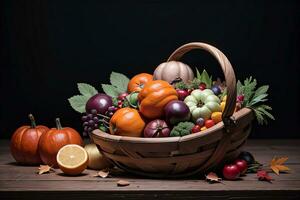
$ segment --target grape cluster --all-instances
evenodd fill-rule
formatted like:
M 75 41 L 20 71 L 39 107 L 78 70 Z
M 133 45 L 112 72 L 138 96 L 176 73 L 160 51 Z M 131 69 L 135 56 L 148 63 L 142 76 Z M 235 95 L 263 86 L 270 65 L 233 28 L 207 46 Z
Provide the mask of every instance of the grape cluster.
M 92 109 L 90 113 L 84 113 L 86 114 L 82 116 L 83 126 L 83 136 L 86 136 L 94 130 L 96 129 L 100 129 L 105 132 L 107 132 L 109 127 L 109 121 L 112 116 L 117 109 L 116 107 L 112 106 L 108 108 L 107 112 L 103 115 L 99 113 L 98 114 L 96 109 Z

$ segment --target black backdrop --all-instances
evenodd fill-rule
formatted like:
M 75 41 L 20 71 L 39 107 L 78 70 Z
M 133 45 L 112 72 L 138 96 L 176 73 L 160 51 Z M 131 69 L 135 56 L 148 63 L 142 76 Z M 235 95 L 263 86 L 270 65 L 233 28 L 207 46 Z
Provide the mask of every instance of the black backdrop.
M 76 86 L 76 82 L 86 82 L 92 84 L 100 90 L 100 83 L 108 82 L 109 75 L 112 70 L 125 73 L 129 76 L 146 71 L 151 73 L 160 62 L 165 61 L 172 51 L 184 43 L 192 41 L 201 41 L 210 43 L 218 47 L 227 55 L 234 67 L 238 79 L 243 79 L 251 75 L 258 79 L 259 84 L 270 84 L 270 101 L 276 120 L 263 127 L 255 127 L 251 135 L 254 138 L 299 138 L 300 132 L 299 124 L 300 120 L 299 92 L 300 88 L 299 80 L 300 20 L 299 16 L 300 10 L 299 1 L 275 1 L 271 0 L 263 1 L 217 1 L 213 0 L 197 1 L 160 1 L 156 0 L 122 1 L 113 0 L 107 1 L 89 0 L 85 1 L 49 0 L 7 0 L 2 2 L 3 12 L 1 38 L 2 51 L 1 66 L 1 126 L 0 137 L 10 137 L 14 129 L 27 122 L 27 114 L 32 112 L 39 122 L 53 127 L 55 117 L 61 117 L 63 125 L 72 126 L 81 131 L 80 114 L 75 113 L 68 104 L 67 99 L 78 92 Z M 217 64 L 206 52 L 196 51 L 184 57 L 184 61 L 192 66 L 203 67 L 216 76 L 221 74 Z

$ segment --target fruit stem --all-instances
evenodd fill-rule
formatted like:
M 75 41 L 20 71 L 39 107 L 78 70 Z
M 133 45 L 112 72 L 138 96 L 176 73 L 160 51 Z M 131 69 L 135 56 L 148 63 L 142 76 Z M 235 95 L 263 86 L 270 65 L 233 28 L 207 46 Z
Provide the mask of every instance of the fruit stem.
M 100 114 L 96 114 L 99 116 L 106 119 L 110 119 L 110 117 Z
M 56 126 L 58 130 L 62 129 L 62 124 L 61 126 L 60 118 L 56 118 L 55 120 L 56 122 Z
M 104 120 L 98 120 L 104 124 L 108 124 L 110 123 Z
M 31 122 L 31 128 L 35 128 L 36 127 L 36 123 L 33 115 L 31 114 L 28 115 L 28 116 Z

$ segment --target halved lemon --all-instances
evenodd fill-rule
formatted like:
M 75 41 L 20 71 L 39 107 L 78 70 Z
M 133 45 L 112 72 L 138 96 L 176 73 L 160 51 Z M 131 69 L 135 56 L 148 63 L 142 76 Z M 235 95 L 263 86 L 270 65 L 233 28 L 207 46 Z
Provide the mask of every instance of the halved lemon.
M 82 147 L 78 145 L 74 144 L 70 144 L 61 148 L 58 153 L 56 158 L 60 169 L 66 174 L 71 175 L 77 175 L 81 173 L 87 168 L 88 160 L 88 155 L 85 149 Z

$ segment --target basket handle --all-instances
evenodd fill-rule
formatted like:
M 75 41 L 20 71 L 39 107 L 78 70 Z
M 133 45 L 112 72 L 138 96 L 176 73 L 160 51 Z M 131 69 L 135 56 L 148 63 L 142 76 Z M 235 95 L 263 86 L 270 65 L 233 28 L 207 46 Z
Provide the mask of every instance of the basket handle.
M 234 112 L 236 104 L 236 94 L 237 96 L 236 87 L 236 79 L 234 71 L 231 64 L 227 58 L 220 50 L 213 46 L 205 43 L 197 42 L 191 42 L 193 43 L 188 43 L 180 47 L 174 51 L 168 59 L 167 61 L 177 61 L 185 54 L 190 51 L 194 49 L 201 49 L 209 52 L 218 61 L 221 67 L 224 74 L 227 87 L 227 98 L 226 103 L 222 117 L 224 124 L 225 128 L 231 126 L 233 121 L 231 118 Z

